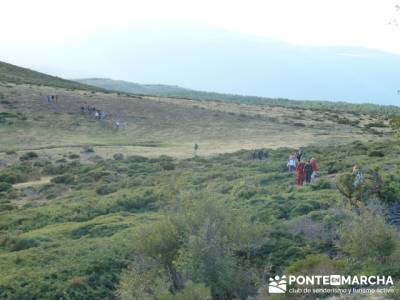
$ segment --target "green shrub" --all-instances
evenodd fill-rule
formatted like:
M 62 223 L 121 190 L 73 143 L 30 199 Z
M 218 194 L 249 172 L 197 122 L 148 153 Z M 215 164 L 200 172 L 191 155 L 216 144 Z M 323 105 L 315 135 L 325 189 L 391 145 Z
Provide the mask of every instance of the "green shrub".
M 320 190 L 331 189 L 332 187 L 332 185 L 330 181 L 326 179 L 318 179 L 312 186 L 311 184 L 311 188 L 316 191 L 316 190 Z
M 400 200 L 400 178 L 393 176 L 387 176 L 389 177 L 385 178 L 384 183 L 382 187 L 379 192 L 379 196 L 382 202 L 389 204 Z
M 84 146 L 83 148 L 83 152 L 86 153 L 93 153 L 95 152 L 93 147 L 89 146 Z
M 373 157 L 384 157 L 385 155 L 382 151 L 378 150 L 375 150 L 371 151 L 368 155 L 368 156 Z
M 360 216 L 355 216 L 343 226 L 339 234 L 338 247 L 345 253 L 350 256 L 350 260 L 372 266 L 378 266 L 381 264 L 390 263 L 389 257 L 394 253 L 396 248 L 399 247 L 398 234 L 394 228 L 387 226 L 382 218 L 378 216 L 374 216 L 365 210 Z M 400 260 L 395 263 L 399 264 Z
M 123 160 L 124 159 L 124 155 L 121 153 L 117 153 L 113 155 L 114 160 Z
M 33 247 L 37 247 L 39 244 L 38 240 L 37 240 L 33 238 L 28 238 L 12 237 L 8 235 L 0 239 L 0 246 L 2 246 L 10 250 L 11 251 L 18 251 L 28 249 Z
M 107 184 L 109 185 L 104 185 L 99 187 L 96 189 L 96 193 L 99 195 L 105 195 L 113 193 L 117 191 L 117 187 L 113 185 Z
M 328 275 L 340 273 L 343 269 L 344 265 L 343 261 L 335 261 L 330 258 L 326 255 L 322 254 L 316 255 L 310 255 L 303 259 L 295 262 L 285 269 L 285 274 L 296 275 L 304 275 L 302 276 L 311 275 Z
M 57 176 L 51 179 L 51 182 L 61 184 L 65 184 L 69 185 L 71 184 L 75 184 L 75 176 L 74 176 L 70 174 L 67 174 L 63 175 Z
M 300 203 L 296 205 L 294 209 L 292 210 L 291 215 L 292 217 L 297 216 L 304 215 L 314 210 L 315 210 L 315 208 L 311 203 L 305 202 L 300 202 Z
M 150 191 L 145 191 L 147 192 L 130 197 L 124 197 L 120 199 L 118 199 L 117 204 L 117 205 L 113 210 L 117 209 L 118 210 L 124 210 L 133 212 L 140 211 L 148 210 L 152 210 L 156 207 L 156 203 L 159 201 L 159 197 L 157 195 Z
M 69 157 L 69 159 L 79 159 L 80 157 L 80 155 L 76 154 L 70 154 Z
M 178 300 L 189 300 L 187 299 L 196 300 L 207 300 L 211 299 L 211 292 L 209 288 L 204 285 L 206 284 L 201 283 L 197 283 L 197 284 L 190 281 L 188 282 L 187 282 L 184 288 L 175 295 L 175 299 Z
M 0 212 L 3 211 L 10 211 L 17 208 L 16 207 L 16 206 L 10 203 L 0 203 Z M 1 197 L 1 192 L 0 195 Z
M 128 156 L 127 158 L 127 162 L 134 162 L 139 163 L 148 161 L 148 158 L 141 156 L 135 155 L 131 155 L 133 156 Z
M 7 170 L 2 172 L 4 172 L 5 173 L 1 173 L 0 176 L 0 182 L 5 182 L 11 184 L 13 184 L 27 180 L 27 174 L 22 174 L 21 172 L 14 170 Z
M 173 162 L 169 161 L 162 161 L 160 162 L 160 166 L 161 166 L 163 170 L 174 170 L 176 166 Z
M 0 192 L 6 192 L 12 189 L 12 185 L 10 183 L 6 182 L 0 182 Z
M 35 152 L 30 151 L 25 153 L 21 156 L 20 157 L 19 159 L 22 161 L 31 160 L 37 158 L 38 158 L 38 154 Z

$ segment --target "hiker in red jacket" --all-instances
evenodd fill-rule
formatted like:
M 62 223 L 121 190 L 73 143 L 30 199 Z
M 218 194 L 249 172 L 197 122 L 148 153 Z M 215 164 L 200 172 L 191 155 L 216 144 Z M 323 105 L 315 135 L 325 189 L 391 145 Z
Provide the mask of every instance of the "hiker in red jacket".
M 316 180 L 318 169 L 319 171 L 317 163 L 315 159 L 316 158 L 311 158 L 310 163 L 312 167 L 313 173 L 312 171 L 311 179 L 311 183 L 312 183 Z
M 296 181 L 297 185 L 302 186 L 304 182 L 305 176 L 304 168 L 305 166 L 305 161 L 303 160 L 301 160 L 297 166 L 296 169 Z

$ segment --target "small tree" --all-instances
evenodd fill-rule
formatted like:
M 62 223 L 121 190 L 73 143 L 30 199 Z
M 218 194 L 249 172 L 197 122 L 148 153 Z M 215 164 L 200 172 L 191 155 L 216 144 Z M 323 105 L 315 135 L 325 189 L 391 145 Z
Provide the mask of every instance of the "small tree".
M 355 216 L 354 219 L 343 225 L 339 233 L 338 247 L 349 256 L 350 261 L 356 263 L 357 265 L 378 266 L 385 263 L 389 263 L 389 259 L 391 256 L 399 246 L 398 240 L 399 236 L 395 229 L 385 224 L 385 221 L 381 217 L 373 215 L 367 211 L 365 211 L 359 216 Z
M 336 182 L 336 186 L 339 192 L 344 196 L 347 201 L 348 204 L 352 207 L 359 207 L 360 205 L 359 188 L 361 187 L 356 187 L 354 184 L 354 177 L 355 176 L 350 173 L 346 173 L 337 177 Z
M 141 233 L 140 241 L 137 247 L 136 252 L 158 263 L 164 275 L 158 275 L 153 272 L 149 274 L 146 269 L 134 268 L 133 279 L 123 281 L 120 286 L 130 295 L 137 290 L 142 292 L 144 299 L 147 294 L 155 295 L 156 291 L 149 286 L 149 280 L 145 280 L 149 276 L 163 282 L 167 279 L 170 295 L 174 295 L 176 299 L 183 299 L 188 295 L 193 295 L 194 299 L 204 300 L 211 294 L 213 298 L 222 299 L 243 299 L 256 293 L 258 274 L 249 266 L 251 257 L 255 250 L 264 243 L 263 232 L 263 227 L 253 223 L 248 213 L 231 208 L 222 200 L 213 198 L 209 194 L 198 197 L 192 197 L 181 199 L 179 206 L 172 206 L 173 210 L 168 212 L 157 224 L 149 224 Z M 139 276 L 143 271 L 143 277 Z

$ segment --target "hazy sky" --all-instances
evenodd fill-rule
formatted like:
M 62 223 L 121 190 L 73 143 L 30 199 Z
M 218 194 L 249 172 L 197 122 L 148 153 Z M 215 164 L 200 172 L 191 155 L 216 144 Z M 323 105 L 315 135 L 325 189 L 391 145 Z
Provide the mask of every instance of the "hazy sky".
M 400 26 L 387 25 L 394 20 L 400 21 L 400 11 L 395 8 L 400 0 L 164 0 L 112 0 L 1 0 L 0 37 L 0 60 L 12 63 L 66 78 L 105 77 L 144 83 L 174 84 L 195 89 L 297 99 L 323 99 L 361 101 L 372 101 L 378 103 L 396 104 L 399 98 L 397 91 L 400 85 Z M 372 52 L 364 48 L 370 48 L 386 52 Z M 321 46 L 334 47 L 326 51 Z
M 31 40 L 46 42 L 78 38 L 105 29 L 144 25 L 153 22 L 178 22 L 183 25 L 188 22 L 218 27 L 232 31 L 267 37 L 290 42 L 309 45 L 338 45 L 370 47 L 400 53 L 399 28 L 386 25 L 396 17 L 395 0 L 248 0 L 244 1 L 226 0 L 118 0 L 109 1 L 71 0 L 1 0 L 2 15 L 0 19 L 0 38 L 1 48 L 24 44 Z

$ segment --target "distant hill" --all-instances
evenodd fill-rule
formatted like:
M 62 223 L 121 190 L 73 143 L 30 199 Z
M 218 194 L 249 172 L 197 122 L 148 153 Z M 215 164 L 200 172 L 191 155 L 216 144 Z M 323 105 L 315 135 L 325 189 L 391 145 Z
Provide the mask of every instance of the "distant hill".
M 87 85 L 89 85 L 109 90 L 129 93 L 147 95 L 159 96 L 180 97 L 186 97 L 192 93 L 203 93 L 200 92 L 184 88 L 178 86 L 158 84 L 142 84 L 120 80 L 116 80 L 105 78 L 86 78 L 84 79 L 76 79 L 77 82 Z
M 113 91 L 145 95 L 200 100 L 207 100 L 228 102 L 254 104 L 267 104 L 293 108 L 322 110 L 329 111 L 341 111 L 372 114 L 376 113 L 392 114 L 400 115 L 400 107 L 394 106 L 388 106 L 373 104 L 357 104 L 345 102 L 316 101 L 298 100 L 294 100 L 279 98 L 269 98 L 254 96 L 249 96 L 199 91 L 185 88 L 173 85 L 155 84 L 141 84 L 132 82 L 102 78 L 88 78 L 84 79 L 75 79 L 79 83 Z
M 50 86 L 72 89 L 91 90 L 101 90 L 101 89 L 90 86 L 72 81 L 49 75 L 7 63 L 0 61 L 0 82 L 5 82 L 19 84 L 28 84 Z

